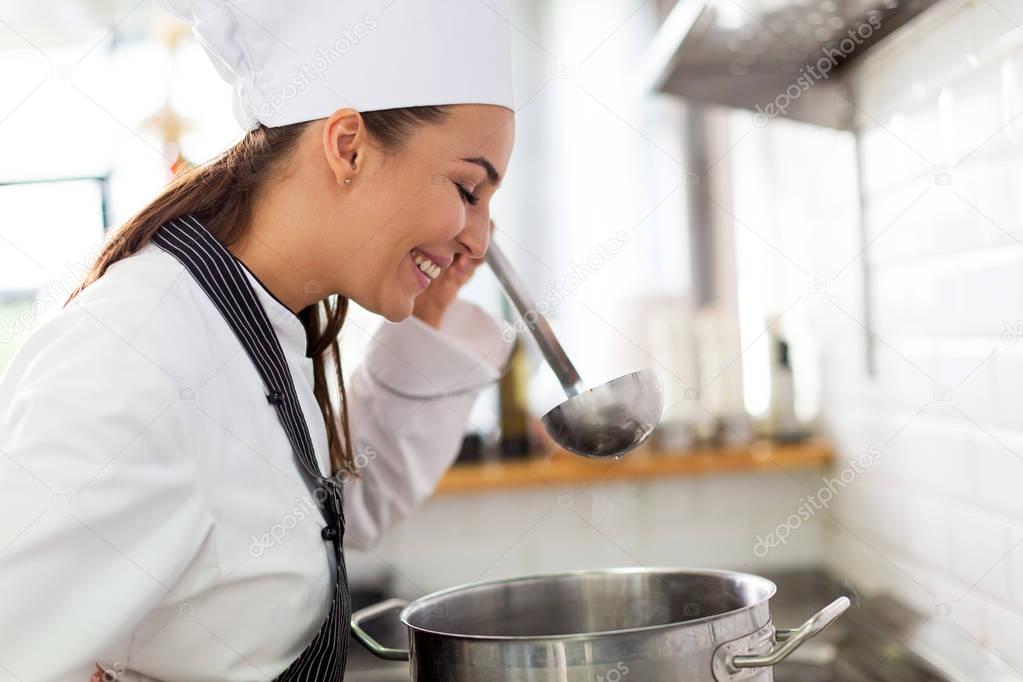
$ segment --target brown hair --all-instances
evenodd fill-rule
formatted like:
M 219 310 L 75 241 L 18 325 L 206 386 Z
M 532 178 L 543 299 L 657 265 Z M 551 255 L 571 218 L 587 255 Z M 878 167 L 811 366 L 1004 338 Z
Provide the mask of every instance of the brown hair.
M 102 276 L 112 264 L 135 253 L 147 244 L 162 225 L 175 218 L 188 214 L 193 215 L 223 243 L 230 246 L 248 230 L 254 199 L 292 151 L 307 123 L 297 123 L 273 128 L 259 127 L 247 133 L 241 141 L 214 159 L 177 175 L 156 198 L 111 235 L 80 285 L 70 295 L 68 301 Z M 338 337 L 348 309 L 348 300 L 340 296 L 331 296 L 300 311 L 299 316 L 306 329 L 307 353 L 314 363 L 314 392 L 326 426 L 333 473 L 356 473 L 352 448 Z M 418 126 L 444 123 L 449 111 L 440 105 L 363 112 L 362 117 L 370 137 L 387 153 L 399 151 Z M 328 381 L 328 362 L 334 365 L 333 380 L 340 392 L 339 410 L 332 406 Z

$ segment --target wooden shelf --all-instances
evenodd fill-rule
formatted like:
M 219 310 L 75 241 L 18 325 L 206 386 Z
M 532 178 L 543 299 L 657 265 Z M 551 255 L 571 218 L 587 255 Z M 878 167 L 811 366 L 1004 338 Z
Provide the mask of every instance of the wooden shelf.
M 765 442 L 746 446 L 730 446 L 717 449 L 700 449 L 682 452 L 672 452 L 644 449 L 629 454 L 619 460 L 590 460 L 559 450 L 549 457 L 525 459 L 494 463 L 456 465 L 440 481 L 435 495 L 479 492 L 491 490 L 554 487 L 642 479 L 703 476 L 712 474 L 763 471 L 779 472 L 788 470 L 826 467 L 832 460 L 832 449 L 825 440 L 812 440 L 803 443 L 782 445 Z

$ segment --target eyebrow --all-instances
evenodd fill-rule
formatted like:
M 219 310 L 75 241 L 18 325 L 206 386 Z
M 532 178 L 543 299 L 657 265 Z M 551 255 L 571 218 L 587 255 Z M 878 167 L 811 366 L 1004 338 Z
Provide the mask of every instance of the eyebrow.
M 461 160 L 479 165 L 485 169 L 489 182 L 493 185 L 498 185 L 501 181 L 501 177 L 491 162 L 486 157 L 472 157 L 468 158 L 462 158 Z

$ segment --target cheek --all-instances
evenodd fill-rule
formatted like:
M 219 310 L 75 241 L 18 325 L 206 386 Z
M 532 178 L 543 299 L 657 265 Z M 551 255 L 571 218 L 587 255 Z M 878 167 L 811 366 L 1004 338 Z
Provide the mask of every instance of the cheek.
M 452 240 L 463 230 L 466 220 L 466 208 L 459 198 L 437 197 L 420 204 L 409 222 L 411 246 L 420 245 L 439 244 Z

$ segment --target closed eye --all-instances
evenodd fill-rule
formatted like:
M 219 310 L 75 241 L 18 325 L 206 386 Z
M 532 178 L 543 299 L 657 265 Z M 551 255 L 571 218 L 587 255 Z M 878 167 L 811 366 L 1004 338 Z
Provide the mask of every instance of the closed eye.
M 456 182 L 455 184 L 463 200 L 470 205 L 474 206 L 479 202 L 479 198 L 460 184 Z

